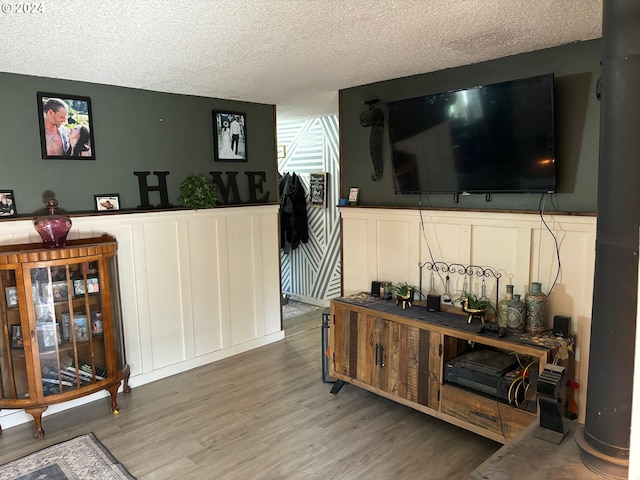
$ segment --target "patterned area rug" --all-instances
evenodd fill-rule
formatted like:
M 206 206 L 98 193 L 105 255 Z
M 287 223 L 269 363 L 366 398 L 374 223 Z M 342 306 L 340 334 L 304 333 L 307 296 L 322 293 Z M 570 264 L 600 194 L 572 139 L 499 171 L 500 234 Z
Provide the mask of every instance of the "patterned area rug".
M 135 479 L 111 454 L 92 433 L 91 433 L 52 446 L 0 466 L 0 479 L 13 480 L 96 480 L 128 480 Z
M 289 299 L 287 303 L 282 306 L 283 315 L 283 319 L 287 319 L 296 316 L 310 312 L 312 312 L 320 308 L 317 306 L 304 303 Z

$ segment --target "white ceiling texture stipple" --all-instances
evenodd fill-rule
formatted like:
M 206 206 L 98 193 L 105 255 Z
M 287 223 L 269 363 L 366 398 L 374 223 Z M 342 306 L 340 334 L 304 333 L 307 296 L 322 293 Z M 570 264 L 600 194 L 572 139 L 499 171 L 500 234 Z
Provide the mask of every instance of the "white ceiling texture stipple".
M 601 36 L 602 0 L 201 0 L 101 0 L 34 0 L 39 10 L 32 13 L 18 12 L 19 1 L 0 0 L 0 72 L 43 76 L 174 93 L 275 104 L 279 121 L 296 120 L 338 114 L 338 89 L 469 64 Z

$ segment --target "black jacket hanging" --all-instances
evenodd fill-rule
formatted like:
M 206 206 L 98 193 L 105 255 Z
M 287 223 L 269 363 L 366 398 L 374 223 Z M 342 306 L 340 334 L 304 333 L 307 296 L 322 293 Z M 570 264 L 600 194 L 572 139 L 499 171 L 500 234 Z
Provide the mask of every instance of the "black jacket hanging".
M 280 201 L 280 214 L 281 218 L 280 227 L 280 247 L 284 249 L 287 254 L 291 249 L 296 249 L 300 243 L 307 243 L 309 238 L 307 218 L 306 201 L 306 193 L 303 185 L 300 181 L 299 177 L 295 174 L 286 173 L 279 181 Z

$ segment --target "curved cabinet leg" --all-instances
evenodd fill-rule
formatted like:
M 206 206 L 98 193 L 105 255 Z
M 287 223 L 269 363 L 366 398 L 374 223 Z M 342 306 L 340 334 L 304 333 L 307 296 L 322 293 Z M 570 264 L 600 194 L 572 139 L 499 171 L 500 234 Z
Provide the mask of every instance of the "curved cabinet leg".
M 25 408 L 25 411 L 29 414 L 33 416 L 35 425 L 37 430 L 33 433 L 34 438 L 44 438 L 44 431 L 42 427 L 42 413 L 47 410 L 48 406 L 43 406 L 45 407 Z
M 120 382 L 117 383 L 109 387 L 108 388 L 111 398 L 111 412 L 114 414 L 118 414 L 120 410 L 119 406 L 117 404 L 117 396 L 118 390 L 120 386 Z
M 130 393 L 132 389 L 130 387 L 128 382 L 129 382 L 130 373 L 128 370 L 127 373 L 123 379 L 123 392 L 126 394 Z

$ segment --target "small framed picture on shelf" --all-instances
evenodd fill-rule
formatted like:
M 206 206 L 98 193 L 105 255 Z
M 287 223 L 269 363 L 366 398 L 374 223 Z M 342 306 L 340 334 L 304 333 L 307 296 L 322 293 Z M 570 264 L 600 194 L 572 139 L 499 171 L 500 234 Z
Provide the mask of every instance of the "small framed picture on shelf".
M 9 217 L 15 217 L 17 214 L 13 190 L 0 190 L 0 218 Z
M 85 286 L 84 279 L 74 279 L 73 282 L 74 295 L 75 297 L 82 296 L 85 294 Z
M 47 350 L 54 349 L 56 345 L 59 340 L 59 336 L 57 331 L 57 324 L 52 322 L 45 322 L 47 323 L 38 324 L 36 328 L 39 348 L 43 350 Z
M 89 341 L 89 330 L 87 317 L 83 315 L 79 315 L 74 317 L 74 328 L 75 338 L 76 342 Z
M 52 295 L 54 302 L 67 301 L 68 299 L 68 285 L 66 281 L 60 281 L 58 282 L 53 282 L 51 285 Z
M 98 293 L 100 292 L 100 288 L 99 281 L 98 277 L 87 277 L 87 283 L 86 287 L 88 295 L 89 294 L 93 294 Z
M 94 202 L 95 212 L 116 211 L 120 210 L 120 196 L 116 192 L 111 194 L 106 194 L 94 195 Z
M 21 325 L 11 325 L 11 348 L 16 349 L 24 349 L 24 342 Z
M 18 304 L 18 302 L 17 287 L 13 286 L 9 287 L 5 288 L 6 301 L 7 307 L 16 307 Z
M 74 296 L 76 297 L 85 295 L 85 293 L 90 294 L 95 294 L 100 292 L 100 286 L 98 277 L 86 277 L 86 284 L 83 278 L 73 280 Z
M 61 333 L 62 339 L 67 343 L 70 339 L 70 332 L 71 318 L 69 313 L 63 313 L 61 317 L 62 322 L 61 323 Z
M 349 195 L 348 200 L 350 205 L 357 205 L 358 201 L 359 193 L 359 189 L 354 187 L 351 187 L 349 191 Z
M 103 316 L 101 312 L 91 312 L 91 330 L 93 335 L 95 336 L 104 334 L 104 329 Z
M 54 322 L 54 317 L 52 311 L 52 304 L 51 306 L 47 303 L 42 303 L 40 304 L 34 304 L 34 310 L 36 318 L 36 323 Z

